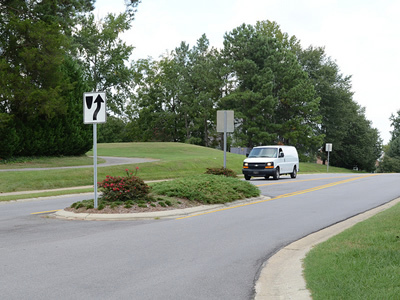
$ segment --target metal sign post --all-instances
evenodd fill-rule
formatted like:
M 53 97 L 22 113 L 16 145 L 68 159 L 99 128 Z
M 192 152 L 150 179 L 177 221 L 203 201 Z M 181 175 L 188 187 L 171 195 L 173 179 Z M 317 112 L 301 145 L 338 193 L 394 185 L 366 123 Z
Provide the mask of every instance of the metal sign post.
M 234 130 L 234 111 L 228 111 L 224 110 L 226 111 L 217 111 L 217 132 L 224 132 L 224 168 L 226 168 L 226 158 L 227 138 L 227 132 L 233 132 Z
M 328 153 L 328 157 L 327 168 L 327 172 L 329 172 L 329 155 L 332 150 L 332 145 L 331 143 L 327 143 L 326 146 L 326 150 Z
M 97 123 L 94 123 L 93 126 L 93 155 L 94 173 L 94 208 L 98 209 L 98 204 L 97 185 Z
M 89 93 L 83 93 L 83 106 L 84 124 L 93 124 L 93 154 L 94 176 L 94 208 L 98 208 L 97 183 L 97 123 L 106 123 L 106 96 L 104 92 L 93 92 Z M 94 107 L 93 104 L 97 104 Z
M 226 156 L 227 140 L 227 111 L 224 111 L 224 167 L 226 170 Z

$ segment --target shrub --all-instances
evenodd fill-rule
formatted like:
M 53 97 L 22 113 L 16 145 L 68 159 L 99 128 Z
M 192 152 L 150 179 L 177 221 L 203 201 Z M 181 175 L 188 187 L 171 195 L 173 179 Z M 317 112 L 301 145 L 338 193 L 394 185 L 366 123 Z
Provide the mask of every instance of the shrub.
M 209 204 L 224 203 L 240 199 L 252 197 L 256 197 L 260 195 L 260 190 L 255 186 L 247 182 L 234 178 L 222 176 L 217 176 L 206 174 L 186 178 L 174 179 L 176 180 L 155 183 L 152 187 L 152 192 L 158 195 L 165 195 L 171 197 L 176 197 L 201 202 L 205 204 Z
M 70 207 L 72 208 L 79 209 L 81 208 L 90 209 L 94 208 L 94 200 L 84 200 L 73 203 Z
M 103 194 L 101 198 L 107 201 L 113 202 L 118 201 L 124 201 L 141 199 L 146 197 L 150 192 L 150 188 L 143 180 L 136 176 L 133 176 L 133 173 L 129 173 L 129 169 L 126 169 L 127 176 L 123 177 L 115 177 L 107 175 L 105 180 L 98 183 L 98 185 Z M 136 167 L 136 172 L 138 169 Z
M 233 170 L 222 167 L 218 167 L 220 168 L 207 168 L 207 172 L 206 170 L 205 174 L 219 175 L 223 175 L 227 177 L 232 177 L 236 178 L 237 176 L 235 172 Z

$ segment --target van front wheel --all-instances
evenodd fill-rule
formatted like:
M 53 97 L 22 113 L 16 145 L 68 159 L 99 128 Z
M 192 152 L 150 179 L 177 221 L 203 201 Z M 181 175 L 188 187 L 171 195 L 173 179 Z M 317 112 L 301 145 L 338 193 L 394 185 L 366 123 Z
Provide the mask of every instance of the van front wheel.
M 278 180 L 280 177 L 280 171 L 278 166 L 275 170 L 274 174 L 273 175 L 274 180 Z
M 295 165 L 293 171 L 290 175 L 291 175 L 291 178 L 296 178 L 297 176 L 297 169 Z
M 245 180 L 250 180 L 251 176 L 247 175 L 244 175 Z

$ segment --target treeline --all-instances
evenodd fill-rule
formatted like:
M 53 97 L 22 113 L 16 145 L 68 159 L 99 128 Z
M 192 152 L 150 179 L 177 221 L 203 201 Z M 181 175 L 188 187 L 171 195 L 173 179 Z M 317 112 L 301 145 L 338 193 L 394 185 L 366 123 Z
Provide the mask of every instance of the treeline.
M 378 132 L 365 117 L 364 110 L 352 99 L 351 80 L 350 76 L 343 76 L 334 60 L 327 56 L 323 47 L 310 47 L 303 50 L 296 37 L 283 33 L 275 22 L 259 22 L 254 26 L 245 24 L 224 35 L 224 46 L 220 51 L 211 47 L 204 34 L 191 49 L 184 41 L 172 52 L 158 60 L 148 59 L 138 61 L 133 64 L 135 75 L 135 92 L 127 108 L 126 140 L 141 141 L 176 141 L 214 147 L 219 140 L 216 130 L 216 110 L 234 110 L 236 127 L 230 141 L 231 146 L 250 147 L 266 144 L 284 144 L 297 146 L 304 160 L 315 160 L 317 156 L 326 159 L 324 143 L 332 143 L 335 149 L 330 155 L 330 163 L 335 166 L 350 168 L 357 167 L 363 170 L 371 171 L 375 169 L 375 164 L 381 153 L 381 141 Z
M 92 1 L 78 0 L 64 1 L 65 5 L 49 5 L 48 2 L 14 0 L 0 8 L 0 13 L 5 22 L 0 23 L 0 80 L 2 88 L 0 92 L 0 157 L 14 155 L 68 155 L 85 153 L 92 145 L 91 126 L 84 125 L 82 119 L 82 92 L 99 90 L 106 91 L 109 117 L 106 124 L 99 124 L 98 142 L 159 141 L 173 141 L 215 147 L 220 143 L 221 135 L 216 133 L 216 110 L 235 110 L 235 132 L 230 134 L 230 146 L 251 147 L 264 144 L 289 144 L 298 148 L 303 160 L 325 159 L 324 143 L 333 143 L 334 150 L 330 155 L 330 165 L 372 171 L 381 152 L 381 141 L 378 132 L 365 117 L 364 110 L 352 99 L 351 78 L 341 74 L 337 63 L 327 56 L 323 47 L 302 48 L 296 37 L 283 33 L 275 22 L 266 21 L 251 25 L 244 24 L 225 34 L 223 49 L 212 48 L 204 34 L 192 48 L 184 41 L 173 51 L 157 59 L 151 58 L 130 62 L 129 57 L 134 49 L 119 38 L 120 34 L 130 28 L 138 1 L 130 1 L 125 14 L 109 15 L 99 23 L 90 12 L 93 8 Z

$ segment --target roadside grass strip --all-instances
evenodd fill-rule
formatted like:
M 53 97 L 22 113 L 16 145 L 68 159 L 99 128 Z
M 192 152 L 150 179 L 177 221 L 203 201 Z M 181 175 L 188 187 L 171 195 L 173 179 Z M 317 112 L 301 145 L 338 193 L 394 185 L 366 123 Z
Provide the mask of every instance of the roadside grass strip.
M 242 204 L 232 206 L 201 213 L 178 218 L 175 220 L 179 220 L 193 217 L 200 216 L 213 213 L 227 210 L 246 206 L 250 205 L 257 204 L 274 200 L 303 194 L 320 190 L 341 184 L 347 183 L 353 181 L 360 179 L 366 178 L 368 177 L 377 176 L 377 174 L 372 174 L 361 176 L 360 176 L 344 180 L 323 185 L 304 190 L 285 194 L 271 198 L 266 199 L 262 200 L 254 201 Z M 256 185 L 259 186 L 263 186 L 261 185 Z
M 356 224 L 339 234 L 320 244 L 314 246 L 303 261 L 305 279 L 313 300 L 339 299 L 348 300 L 361 299 L 400 299 L 400 248 L 399 221 L 400 207 L 399 203 L 364 221 Z

